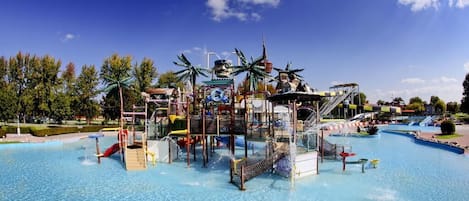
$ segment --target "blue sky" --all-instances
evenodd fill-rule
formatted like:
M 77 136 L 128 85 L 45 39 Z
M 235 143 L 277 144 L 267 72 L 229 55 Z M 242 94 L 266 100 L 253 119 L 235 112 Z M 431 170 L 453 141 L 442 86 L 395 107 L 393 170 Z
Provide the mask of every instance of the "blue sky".
M 311 86 L 320 90 L 326 90 L 334 84 L 353 82 L 360 84 L 360 90 L 366 94 L 371 103 L 375 103 L 379 99 L 389 101 L 394 97 L 402 97 L 407 103 L 410 97 L 420 96 L 424 101 L 429 101 L 431 95 L 436 95 L 445 101 L 460 101 L 462 94 L 462 83 L 469 68 L 469 0 L 275 0 L 143 0 L 127 1 L 93 0 L 70 1 L 60 0 L 5 0 L 0 3 L 0 56 L 12 57 L 19 51 L 40 55 L 49 54 L 61 60 L 64 66 L 69 62 L 75 63 L 77 67 L 93 64 L 100 67 L 104 59 L 114 53 L 133 56 L 135 62 L 139 62 L 145 57 L 153 59 L 159 72 L 179 69 L 171 63 L 183 51 L 195 65 L 207 66 L 206 52 L 215 52 L 220 58 L 237 59 L 231 52 L 238 47 L 249 57 L 259 57 L 262 52 L 262 40 L 265 39 L 269 58 L 276 67 L 282 68 L 290 61 L 295 68 L 305 68 L 303 75 Z M 211 61 L 218 57 L 212 54 Z

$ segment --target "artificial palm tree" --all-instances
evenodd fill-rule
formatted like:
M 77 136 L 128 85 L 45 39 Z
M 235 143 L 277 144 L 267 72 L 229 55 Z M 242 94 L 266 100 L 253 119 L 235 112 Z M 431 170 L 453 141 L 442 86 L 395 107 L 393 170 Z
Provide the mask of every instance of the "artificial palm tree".
M 251 57 L 251 62 L 248 62 L 248 61 L 242 51 L 235 49 L 235 51 L 239 59 L 240 59 L 241 65 L 237 66 L 232 66 L 233 70 L 231 74 L 235 76 L 245 72 L 247 73 L 246 80 L 248 80 L 249 88 L 250 92 L 257 90 L 257 86 L 258 80 L 261 80 L 270 78 L 269 74 L 265 72 L 265 67 L 258 64 L 265 59 L 264 56 L 262 56 L 254 60 Z
M 291 61 L 289 64 L 288 62 L 285 68 L 286 69 L 275 68 L 274 66 L 274 70 L 276 70 L 279 74 L 273 79 L 279 81 L 280 79 L 280 73 L 284 73 L 288 75 L 289 78 L 294 76 L 295 77 L 300 80 L 303 80 L 303 77 L 297 73 L 302 71 L 305 69 L 291 69 Z
M 185 68 L 181 70 L 174 73 L 178 76 L 178 81 L 190 81 L 194 95 L 193 110 L 195 110 L 196 102 L 195 94 L 196 92 L 196 81 L 197 77 L 202 76 L 207 77 L 209 76 L 205 73 L 210 73 L 210 70 L 207 69 L 199 66 L 194 66 L 187 58 L 184 54 L 180 54 L 182 55 L 178 55 L 179 62 L 172 62 L 176 65 Z
M 122 92 L 123 88 L 130 88 L 132 85 L 134 81 L 131 77 L 124 77 L 120 79 L 115 79 L 111 78 L 108 76 L 104 76 L 104 80 L 105 79 L 107 84 L 106 88 L 103 89 L 103 93 L 104 92 L 108 93 L 109 92 L 113 89 L 117 87 L 119 92 L 120 104 L 120 117 L 119 126 L 121 130 L 123 127 L 123 115 L 124 111 L 123 102 L 123 97 Z

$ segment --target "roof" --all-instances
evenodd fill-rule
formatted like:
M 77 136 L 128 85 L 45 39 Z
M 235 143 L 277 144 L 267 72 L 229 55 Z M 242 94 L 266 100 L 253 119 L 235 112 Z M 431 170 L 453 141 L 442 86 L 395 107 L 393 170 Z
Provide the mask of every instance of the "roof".
M 148 88 L 146 91 L 147 93 L 151 95 L 155 94 L 170 95 L 171 95 L 174 89 L 172 88 Z
M 288 100 L 305 101 L 315 101 L 320 100 L 321 96 L 317 94 L 315 94 L 304 92 L 288 92 L 286 93 L 276 94 L 271 96 L 267 98 L 270 101 L 275 102 L 279 102 Z
M 213 79 L 209 81 L 203 81 L 204 84 L 211 86 L 226 86 L 230 85 L 234 83 L 233 80 L 234 79 Z

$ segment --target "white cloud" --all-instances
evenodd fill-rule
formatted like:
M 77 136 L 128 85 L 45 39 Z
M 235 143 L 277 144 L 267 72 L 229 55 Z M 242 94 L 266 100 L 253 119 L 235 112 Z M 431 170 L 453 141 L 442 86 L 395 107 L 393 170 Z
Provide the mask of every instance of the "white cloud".
M 245 21 L 250 20 L 257 21 L 261 19 L 261 15 L 256 12 L 252 12 L 257 8 L 254 6 L 265 6 L 276 7 L 280 4 L 280 0 L 207 0 L 206 5 L 211 11 L 212 19 L 216 21 L 221 21 L 225 19 L 232 18 L 236 18 L 241 21 Z
M 415 12 L 427 9 L 429 8 L 433 8 L 437 10 L 440 6 L 440 2 L 443 0 L 398 0 L 398 3 L 403 5 L 410 6 L 412 11 Z M 448 0 L 448 6 L 451 7 L 456 7 L 461 9 L 466 7 L 469 6 L 469 0 Z
M 403 5 L 410 6 L 411 6 L 411 10 L 414 12 L 420 11 L 425 9 L 433 7 L 433 8 L 437 9 L 439 8 L 440 0 L 398 0 L 398 3 Z
M 441 99 L 446 102 L 453 101 L 459 102 L 462 97 L 462 86 L 457 83 L 451 83 L 449 84 L 433 85 L 429 86 L 425 85 L 420 87 L 408 87 L 396 89 L 386 89 L 388 90 L 378 89 L 374 90 L 374 92 L 370 93 L 365 92 L 370 103 L 376 103 L 377 100 L 389 101 L 396 97 L 401 97 L 408 104 L 409 99 L 413 97 L 419 97 L 423 100 L 429 102 L 431 96 L 437 96 Z
M 202 48 L 198 47 L 191 47 L 193 48 L 183 50 L 179 52 L 186 54 L 199 53 L 205 53 L 203 52 L 207 51 Z
M 278 6 L 278 5 L 280 2 L 280 0 L 239 0 L 237 1 L 248 3 L 259 5 L 269 5 L 274 7 Z
M 61 41 L 64 42 L 65 42 L 76 39 L 77 37 L 77 35 L 71 33 L 67 33 L 61 37 Z
M 467 6 L 469 6 L 469 0 L 449 0 L 449 6 L 451 7 L 455 6 L 459 8 L 463 8 Z
M 464 68 L 468 73 L 469 71 L 469 61 L 464 64 Z
M 344 82 L 342 81 L 333 81 L 332 80 L 331 85 L 335 85 L 344 84 Z
M 404 78 L 406 79 L 402 79 L 401 82 L 401 83 L 412 84 L 420 84 L 425 83 L 425 80 L 424 80 L 420 78 Z
M 459 81 L 455 78 L 452 78 L 444 76 L 441 77 L 432 81 L 435 83 L 455 83 Z
M 251 16 L 254 21 L 260 21 L 261 17 L 262 18 L 260 14 L 256 13 L 251 13 Z

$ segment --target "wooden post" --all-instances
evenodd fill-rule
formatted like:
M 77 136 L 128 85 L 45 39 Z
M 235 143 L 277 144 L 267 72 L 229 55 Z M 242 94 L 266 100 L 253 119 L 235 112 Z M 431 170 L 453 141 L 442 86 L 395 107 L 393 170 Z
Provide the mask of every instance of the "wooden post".
M 187 167 L 190 167 L 190 127 L 191 129 L 190 122 L 190 115 L 189 108 L 190 104 L 188 103 L 191 101 L 186 101 L 186 105 L 187 109 L 186 114 L 186 125 L 187 123 L 186 128 L 187 126 L 186 133 L 186 145 Z
M 230 183 L 233 183 L 233 168 L 234 164 L 232 163 L 234 163 L 233 159 L 231 160 L 230 161 Z
M 204 146 L 206 147 L 205 150 L 206 154 L 205 152 L 206 158 L 206 163 L 208 163 L 209 159 L 208 152 L 209 154 L 209 145 L 208 136 L 205 136 L 205 142 Z
M 193 151 L 193 160 L 196 161 L 196 137 L 194 136 L 195 137 L 191 137 L 194 143 L 192 143 Z
M 168 140 L 168 147 L 169 151 L 168 149 L 169 157 L 169 161 L 168 161 L 170 165 L 172 162 L 172 153 L 171 144 L 171 140 Z
M 343 171 L 345 171 L 346 167 L 346 157 L 343 156 L 342 158 L 343 166 Z
M 249 116 L 248 115 L 247 104 L 246 93 L 244 93 L 244 100 L 245 116 L 245 131 L 244 138 L 245 144 L 244 142 L 245 148 L 245 156 L 247 159 L 248 154 L 247 147 L 247 131 L 248 127 L 247 125 Z M 252 130 L 251 128 L 251 132 L 252 134 Z M 234 141 L 233 139 L 233 143 L 234 145 Z M 234 155 L 234 150 L 233 153 Z M 234 146 L 233 147 L 234 149 Z
M 205 115 L 205 107 L 202 107 L 202 146 L 203 162 L 203 167 L 206 168 L 206 160 L 207 158 L 205 144 L 206 129 L 205 120 L 206 122 Z M 194 152 L 194 161 L 195 159 L 195 150 Z
M 321 163 L 323 163 L 324 153 L 324 136 L 323 129 L 321 129 Z
M 100 151 L 99 146 L 99 142 L 98 137 L 95 138 L 96 144 L 96 149 L 98 161 L 98 164 L 100 164 L 101 160 Z
M 316 164 L 316 169 L 318 175 L 319 173 L 319 162 L 317 157 Z M 317 152 L 316 154 L 318 155 Z
M 244 186 L 245 179 L 244 176 L 244 170 L 245 172 L 244 167 L 244 165 L 241 166 L 240 175 L 240 190 L 244 191 L 245 190 L 246 190 Z

